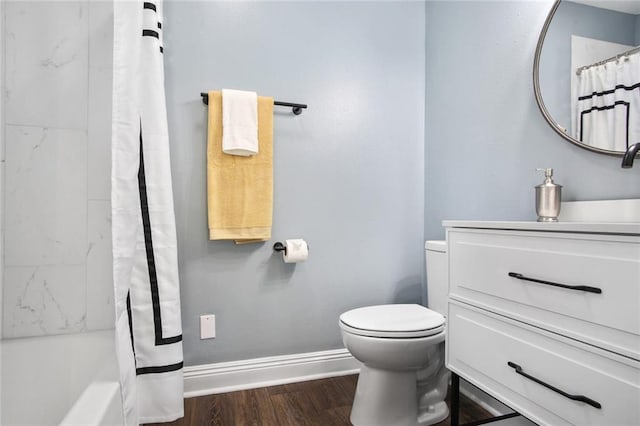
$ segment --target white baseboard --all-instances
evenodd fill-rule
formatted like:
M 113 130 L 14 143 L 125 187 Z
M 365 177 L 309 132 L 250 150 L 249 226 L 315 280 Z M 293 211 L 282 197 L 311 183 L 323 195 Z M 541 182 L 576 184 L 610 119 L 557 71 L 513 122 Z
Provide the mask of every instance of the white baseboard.
M 185 367 L 184 372 L 184 397 L 192 397 L 264 387 L 352 374 L 358 374 L 361 364 L 345 349 L 277 356 Z M 512 412 L 509 408 L 474 386 L 461 379 L 460 392 L 495 416 Z
M 291 383 L 359 373 L 360 363 L 345 349 L 316 352 L 268 357 L 254 359 L 185 367 L 184 372 L 184 397 L 191 397 Z

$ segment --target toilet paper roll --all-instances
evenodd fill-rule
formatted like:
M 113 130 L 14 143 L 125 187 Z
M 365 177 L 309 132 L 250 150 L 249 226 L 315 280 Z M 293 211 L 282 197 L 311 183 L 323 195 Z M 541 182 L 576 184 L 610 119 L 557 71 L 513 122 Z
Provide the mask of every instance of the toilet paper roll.
M 308 257 L 309 250 L 308 245 L 306 241 L 302 239 L 287 239 L 284 244 L 286 249 L 283 253 L 283 259 L 285 263 L 295 263 L 304 262 Z

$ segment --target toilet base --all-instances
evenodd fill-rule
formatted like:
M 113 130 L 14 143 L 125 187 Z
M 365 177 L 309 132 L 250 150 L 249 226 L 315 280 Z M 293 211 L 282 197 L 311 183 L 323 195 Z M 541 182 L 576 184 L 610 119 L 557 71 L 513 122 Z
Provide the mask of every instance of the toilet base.
M 416 371 L 401 372 L 397 371 L 389 371 L 363 366 L 361 368 L 350 418 L 353 426 L 416 426 L 417 418 Z
M 449 410 L 447 405 L 443 400 L 431 406 L 426 410 L 418 414 L 418 426 L 428 426 L 442 421 L 449 416 Z

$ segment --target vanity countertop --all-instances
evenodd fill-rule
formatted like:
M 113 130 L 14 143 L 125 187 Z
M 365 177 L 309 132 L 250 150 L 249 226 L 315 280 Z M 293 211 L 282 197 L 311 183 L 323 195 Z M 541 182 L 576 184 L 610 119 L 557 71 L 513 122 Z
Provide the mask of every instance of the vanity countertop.
M 451 228 L 471 228 L 490 229 L 555 232 L 588 233 L 599 233 L 625 235 L 632 235 L 636 236 L 640 235 L 640 222 L 621 222 L 617 223 L 601 222 L 547 222 L 525 221 L 482 221 L 460 220 L 446 220 L 442 222 L 444 227 Z

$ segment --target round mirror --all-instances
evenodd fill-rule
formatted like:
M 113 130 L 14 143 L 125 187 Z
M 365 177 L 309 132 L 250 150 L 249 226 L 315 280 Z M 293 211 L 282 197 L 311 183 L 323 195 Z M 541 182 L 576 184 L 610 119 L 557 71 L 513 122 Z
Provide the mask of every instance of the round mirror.
M 620 0 L 558 0 L 553 5 L 541 32 L 535 54 L 533 74 L 535 96 L 541 112 L 553 129 L 565 139 L 586 149 L 610 155 L 622 155 L 631 145 L 640 142 L 640 1 Z

